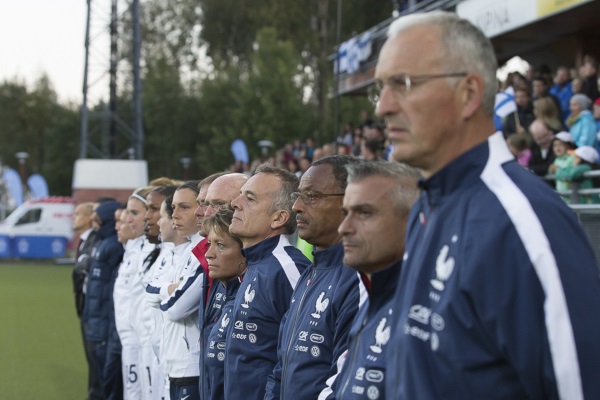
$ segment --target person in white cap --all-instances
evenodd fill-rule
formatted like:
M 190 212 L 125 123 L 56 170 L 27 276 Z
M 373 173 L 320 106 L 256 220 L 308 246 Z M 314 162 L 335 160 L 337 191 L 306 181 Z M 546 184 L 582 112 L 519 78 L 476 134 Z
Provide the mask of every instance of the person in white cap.
M 575 152 L 572 166 L 559 169 L 556 173 L 556 178 L 568 181 L 571 189 L 590 189 L 594 187 L 594 183 L 592 179 L 588 177 L 584 177 L 584 173 L 592 170 L 599 160 L 599 155 L 596 149 L 590 146 L 581 146 L 576 149 Z M 600 203 L 600 199 L 597 194 L 580 194 L 579 196 L 571 197 L 571 202 L 583 204 L 596 204 Z

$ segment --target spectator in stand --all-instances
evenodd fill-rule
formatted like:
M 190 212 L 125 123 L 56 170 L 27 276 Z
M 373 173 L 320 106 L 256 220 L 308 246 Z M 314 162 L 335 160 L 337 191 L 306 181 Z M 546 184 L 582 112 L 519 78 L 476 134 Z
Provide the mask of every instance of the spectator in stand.
M 338 155 L 349 155 L 349 149 L 350 147 L 344 144 L 337 144 L 336 153 Z
M 533 111 L 533 107 L 529 90 L 525 87 L 515 87 L 515 101 L 517 105 L 517 112 L 509 115 L 505 118 L 503 130 L 505 137 L 513 133 L 519 133 L 524 132 L 529 129 L 529 127 L 535 118 Z
M 530 159 L 532 153 L 529 146 L 528 136 L 524 133 L 516 133 L 511 135 L 507 138 L 507 142 L 509 149 L 514 156 L 518 163 L 523 167 L 528 168 Z
M 600 99 L 598 99 L 594 102 L 593 109 L 593 115 L 596 122 L 597 140 L 600 140 L 598 137 L 598 133 L 600 133 Z
M 582 86 L 582 93 L 585 94 L 593 103 L 599 96 L 599 92 L 597 82 L 598 78 L 597 73 L 597 62 L 593 57 L 588 55 L 584 59 L 584 63 L 581 70 Z
M 357 127 L 354 132 L 353 143 L 351 154 L 355 156 L 359 156 L 361 151 L 361 145 L 363 138 L 363 130 L 361 127 Z
M 288 161 L 287 165 L 287 169 L 291 172 L 293 173 L 298 177 L 299 177 L 303 174 L 302 173 L 300 170 L 299 164 L 297 160 L 293 158 L 292 158 Z
M 564 168 L 573 166 L 574 156 L 569 153 L 569 150 L 573 150 L 574 144 L 571 134 L 567 132 L 560 132 L 555 135 L 553 143 L 553 150 L 555 154 L 555 159 L 548 169 L 548 174 L 556 174 L 558 170 Z M 555 187 L 558 192 L 564 191 L 570 189 L 570 184 L 566 180 L 560 179 L 555 179 Z M 569 196 L 562 195 L 563 199 L 568 202 Z
M 537 100 L 548 97 L 553 101 L 560 114 L 561 110 L 561 106 L 560 102 L 557 97 L 549 93 L 549 84 L 545 77 L 541 75 L 537 75 L 533 78 L 532 85 L 532 95 L 534 107 Z
M 534 107 L 533 109 L 534 115 L 537 119 L 541 119 L 545 124 L 555 132 L 558 132 L 566 129 L 566 128 L 563 122 L 564 118 L 562 118 L 560 108 L 554 102 L 551 97 L 548 96 L 537 99 L 534 103 Z
M 596 137 L 596 123 L 590 111 L 591 101 L 586 95 L 580 94 L 574 94 L 570 101 L 570 107 L 571 113 L 567 120 L 567 125 L 575 143 L 578 147 L 585 146 L 590 146 L 595 147 L 597 142 Z
M 578 94 L 582 94 L 583 86 L 583 81 L 581 78 L 577 77 L 575 77 L 571 82 L 571 84 L 573 95 Z
M 534 141 L 530 146 L 532 154 L 529 163 L 529 169 L 537 175 L 542 177 L 546 175 L 549 167 L 553 162 L 555 157 L 552 146 L 553 137 L 553 132 L 541 119 L 537 119 L 530 125 L 530 132 Z
M 381 160 L 383 159 L 382 152 L 382 142 L 377 139 L 366 139 L 362 141 L 361 148 L 361 152 L 359 158 L 369 161 Z
M 315 149 L 313 153 L 313 157 L 311 162 L 314 161 L 315 161 L 323 157 L 325 152 L 324 149 L 325 148 L 319 147 L 315 148 Z
M 310 160 L 308 161 L 312 161 L 314 153 L 316 146 L 314 139 L 310 137 L 306 139 L 305 144 L 305 149 L 306 151 L 305 156 Z
M 565 66 L 560 66 L 557 70 L 554 80 L 554 85 L 550 90 L 550 94 L 554 95 L 559 100 L 561 107 L 561 113 L 564 119 L 569 115 L 570 111 L 569 106 L 569 102 L 573 94 L 573 93 L 570 81 L 571 78 L 569 69 Z
M 339 144 L 343 144 L 347 146 L 351 146 L 352 145 L 353 135 L 353 128 L 351 123 L 347 123 L 345 127 L 340 133 L 335 141 Z
M 299 160 L 300 172 L 301 172 L 300 176 L 306 172 L 310 167 L 311 166 L 311 162 L 309 158 L 308 157 L 304 157 Z
M 573 163 L 571 166 L 562 168 L 556 171 L 556 177 L 557 179 L 569 181 L 572 189 L 576 184 L 579 189 L 590 189 L 594 187 L 594 183 L 592 179 L 588 177 L 584 177 L 584 173 L 590 171 L 595 168 L 599 160 L 599 155 L 595 148 L 588 146 L 583 146 L 575 149 L 575 153 Z M 584 195 L 579 195 L 578 204 L 596 204 L 600 203 L 600 199 L 597 194 L 588 194 Z

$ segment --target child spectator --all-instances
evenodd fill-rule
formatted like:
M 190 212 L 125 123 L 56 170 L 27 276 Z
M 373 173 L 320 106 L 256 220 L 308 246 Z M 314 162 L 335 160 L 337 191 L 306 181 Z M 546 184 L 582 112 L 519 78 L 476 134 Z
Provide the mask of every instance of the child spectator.
M 568 152 L 574 147 L 574 143 L 571 134 L 563 131 L 556 134 L 553 143 L 553 149 L 555 156 L 553 163 L 549 167 L 548 173 L 555 174 L 561 169 L 573 166 L 575 156 Z M 561 179 L 555 179 L 555 187 L 558 192 L 562 192 L 570 189 L 570 184 L 568 181 Z M 562 195 L 563 199 L 568 202 L 570 197 L 567 195 Z
M 594 187 L 593 180 L 582 175 L 586 172 L 592 170 L 594 166 L 598 163 L 599 155 L 595 148 L 588 146 L 577 147 L 575 151 L 575 155 L 572 166 L 557 170 L 556 175 L 556 179 L 566 180 L 571 182 L 571 189 L 574 183 L 578 184 L 578 189 L 589 189 Z M 592 195 L 588 194 L 586 195 L 580 195 L 578 203 L 585 204 L 600 204 L 600 199 L 597 194 Z
M 529 141 L 527 135 L 524 133 L 515 133 L 508 136 L 507 141 L 508 146 L 511 152 L 515 157 L 518 163 L 522 166 L 528 168 L 529 163 L 532 153 L 529 147 Z

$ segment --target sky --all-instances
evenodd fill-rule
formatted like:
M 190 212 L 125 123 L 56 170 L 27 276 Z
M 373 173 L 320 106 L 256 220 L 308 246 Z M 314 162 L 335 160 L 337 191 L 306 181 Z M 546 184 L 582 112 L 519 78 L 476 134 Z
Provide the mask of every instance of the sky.
M 87 0 L 0 0 L 0 81 L 18 79 L 30 85 L 44 73 L 48 75 L 61 102 L 81 102 L 82 90 L 85 50 L 84 46 L 87 8 Z M 109 3 L 109 0 L 93 0 Z
M 85 37 L 87 6 L 87 0 L 0 0 L 0 81 L 17 79 L 31 85 L 44 73 L 48 75 L 61 103 L 74 102 L 78 105 L 82 99 L 85 47 Z M 98 51 L 107 23 L 103 24 L 99 16 L 110 8 L 110 0 L 92 0 L 93 5 L 92 36 L 97 38 L 92 50 Z M 107 70 L 99 62 L 108 62 L 108 53 L 102 54 L 94 52 L 90 62 L 90 83 L 95 82 Z M 91 102 L 98 97 L 105 97 L 108 86 L 104 81 L 90 87 L 89 97 Z M 526 65 L 520 60 L 510 62 L 508 67 L 499 71 L 500 78 L 510 71 L 526 69 Z

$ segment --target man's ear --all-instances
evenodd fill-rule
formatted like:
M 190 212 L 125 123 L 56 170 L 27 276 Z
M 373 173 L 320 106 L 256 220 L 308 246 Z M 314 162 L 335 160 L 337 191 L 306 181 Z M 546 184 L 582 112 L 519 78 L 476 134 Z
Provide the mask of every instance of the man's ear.
M 285 210 L 279 210 L 274 213 L 272 218 L 271 227 L 274 231 L 280 229 L 286 225 L 289 220 L 291 216 L 290 212 L 289 212 Z
M 480 109 L 483 101 L 484 91 L 484 82 L 482 77 L 477 74 L 469 73 L 461 82 L 458 87 L 462 109 L 461 116 L 465 119 L 470 119 L 476 111 Z

